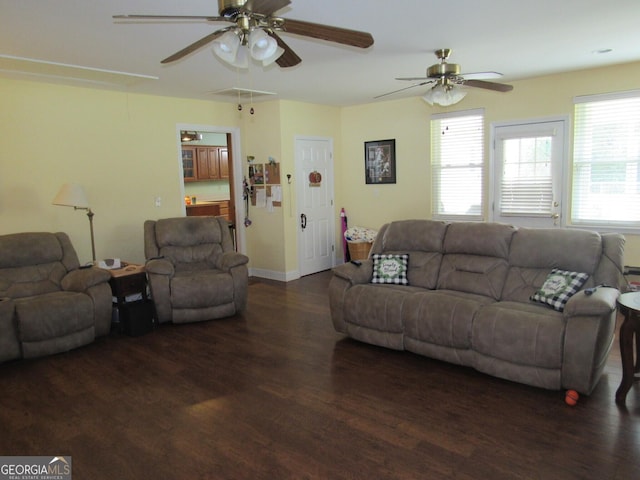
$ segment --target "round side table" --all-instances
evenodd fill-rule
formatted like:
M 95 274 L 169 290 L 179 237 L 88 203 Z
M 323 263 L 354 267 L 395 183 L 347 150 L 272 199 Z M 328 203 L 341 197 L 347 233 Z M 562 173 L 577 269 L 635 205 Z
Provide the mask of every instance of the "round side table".
M 616 392 L 616 403 L 625 404 L 627 394 L 634 382 L 636 373 L 640 372 L 640 292 L 629 292 L 620 295 L 618 299 L 618 304 L 620 312 L 624 315 L 624 320 L 620 327 L 620 349 L 622 364 L 622 371 L 623 375 L 621 383 Z M 636 362 L 634 367 L 634 335 L 635 337 Z

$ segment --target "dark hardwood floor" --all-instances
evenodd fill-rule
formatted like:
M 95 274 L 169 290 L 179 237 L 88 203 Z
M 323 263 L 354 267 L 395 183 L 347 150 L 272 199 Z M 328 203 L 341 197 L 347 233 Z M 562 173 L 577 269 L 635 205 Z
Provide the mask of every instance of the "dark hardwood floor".
M 469 369 L 349 340 L 332 330 L 327 297 L 329 271 L 286 284 L 259 280 L 251 281 L 248 309 L 242 316 L 197 324 L 166 325 L 145 336 L 133 338 L 115 334 L 72 352 L 34 360 L 10 362 L 0 365 L 0 455 L 72 455 L 74 480 L 183 479 L 626 479 L 640 479 L 640 384 L 636 384 L 628 394 L 626 408 L 615 405 L 614 395 L 622 374 L 617 340 L 602 379 L 591 396 L 582 398 L 575 408 L 564 405 L 564 392 L 546 391 L 492 378 Z

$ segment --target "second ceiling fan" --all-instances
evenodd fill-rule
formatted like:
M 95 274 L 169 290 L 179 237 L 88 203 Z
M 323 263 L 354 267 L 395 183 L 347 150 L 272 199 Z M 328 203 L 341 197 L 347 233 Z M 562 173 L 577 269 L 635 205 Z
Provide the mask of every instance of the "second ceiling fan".
M 243 67 L 247 65 L 246 52 L 266 65 L 274 61 L 281 67 L 291 67 L 300 63 L 301 59 L 282 39 L 278 33 L 287 33 L 309 37 L 361 48 L 366 48 L 372 45 L 374 41 L 370 33 L 303 21 L 274 16 L 274 13 L 290 4 L 292 0 L 218 0 L 219 16 L 121 15 L 115 15 L 113 19 L 124 20 L 203 20 L 209 22 L 227 22 L 233 25 L 215 31 L 191 44 L 160 62 L 168 63 L 178 60 L 199 49 L 213 42 L 214 53 L 232 65 Z
M 482 78 L 493 78 L 503 76 L 496 72 L 486 72 L 462 74 L 459 64 L 448 63 L 447 60 L 451 53 L 450 48 L 435 50 L 435 54 L 441 62 L 427 67 L 426 77 L 406 77 L 396 78 L 396 80 L 419 82 L 407 87 L 374 97 L 379 98 L 413 88 L 433 84 L 432 88 L 428 91 L 424 98 L 430 104 L 450 105 L 459 102 L 467 93 L 458 87 L 467 86 L 491 90 L 499 92 L 507 92 L 513 90 L 513 86 L 511 85 L 483 80 Z

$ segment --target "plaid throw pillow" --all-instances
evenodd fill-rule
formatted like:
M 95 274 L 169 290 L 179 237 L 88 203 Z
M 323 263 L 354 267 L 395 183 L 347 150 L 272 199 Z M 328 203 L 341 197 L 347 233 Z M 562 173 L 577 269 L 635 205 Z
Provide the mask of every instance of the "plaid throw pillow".
M 577 293 L 587 280 L 589 276 L 588 274 L 555 269 L 553 269 L 547 277 L 542 287 L 531 296 L 530 300 L 548 305 L 560 312 L 563 311 L 566 303 L 570 297 Z
M 388 284 L 405 285 L 409 284 L 407 277 L 409 254 L 403 254 L 395 255 L 387 254 L 375 254 L 372 256 L 373 264 L 373 274 L 371 283 Z

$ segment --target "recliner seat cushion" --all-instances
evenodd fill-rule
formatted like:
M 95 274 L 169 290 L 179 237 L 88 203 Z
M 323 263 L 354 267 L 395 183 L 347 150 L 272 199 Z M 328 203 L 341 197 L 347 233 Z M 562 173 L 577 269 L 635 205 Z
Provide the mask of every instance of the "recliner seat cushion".
M 204 270 L 195 272 L 177 272 L 171 281 L 171 303 L 173 307 L 177 309 L 194 308 L 201 308 L 230 303 L 234 302 L 234 287 L 231 275 L 213 270 Z
M 94 309 L 92 299 L 87 295 L 75 292 L 56 292 L 33 297 L 23 298 L 15 300 L 15 309 L 18 327 L 19 337 L 22 342 L 37 342 L 64 336 L 94 327 Z

